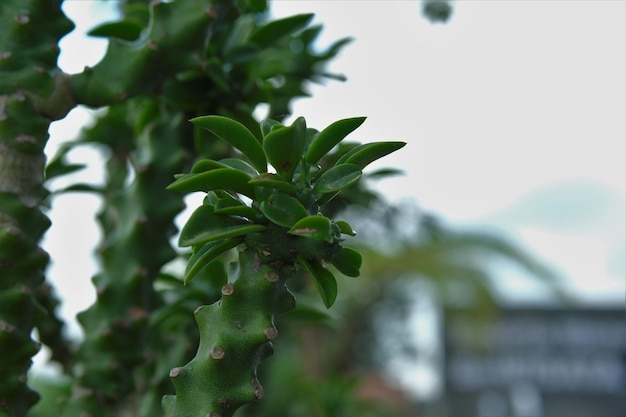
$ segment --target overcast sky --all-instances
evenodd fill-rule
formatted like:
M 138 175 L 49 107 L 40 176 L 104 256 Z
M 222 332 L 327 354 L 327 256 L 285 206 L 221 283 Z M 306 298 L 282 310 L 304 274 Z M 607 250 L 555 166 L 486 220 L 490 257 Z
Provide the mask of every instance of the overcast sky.
M 297 101 L 293 116 L 305 116 L 309 125 L 320 129 L 340 118 L 365 115 L 368 121 L 352 135 L 356 141 L 406 140 L 408 147 L 381 162 L 404 169 L 407 175 L 377 183 L 389 200 L 410 199 L 459 228 L 481 226 L 507 235 L 562 273 L 587 301 L 604 304 L 623 302 L 625 296 L 626 128 L 626 1 L 456 1 L 452 18 L 447 25 L 433 25 L 421 16 L 419 1 L 278 1 L 270 3 L 276 17 L 312 11 L 324 26 L 320 47 L 346 36 L 356 38 L 332 64 L 330 70 L 347 75 L 347 83 L 329 82 L 323 87 L 312 87 L 313 98 Z M 62 295 L 81 294 L 66 301 L 63 312 L 70 316 L 91 304 L 94 290 L 86 278 L 96 270 L 90 254 L 100 235 L 92 219 L 98 203 L 94 197 L 72 194 L 56 199 L 51 216 L 53 223 L 44 244 L 54 258 L 49 273 Z M 103 54 L 106 41 L 84 38 L 84 33 L 98 22 L 114 19 L 105 2 L 65 1 L 64 10 L 78 25 L 74 32 L 62 40 L 59 64 L 66 72 L 80 72 L 85 65 L 94 65 Z M 53 124 L 48 152 L 52 155 L 60 142 L 75 135 L 88 118 L 83 110 L 75 110 L 63 121 Z M 532 298 L 536 287 L 507 270 L 501 277 L 511 292 Z M 77 162 L 96 157 L 83 150 L 72 155 Z M 81 180 L 99 179 L 100 171 L 81 172 Z
M 348 76 L 348 83 L 331 83 L 313 90 L 314 98 L 297 103 L 294 115 L 304 115 L 312 126 L 323 126 L 340 117 L 368 115 L 368 122 L 354 134 L 363 141 L 401 139 L 409 142 L 407 148 L 380 163 L 401 166 L 408 175 L 379 185 L 391 199 L 412 196 L 425 208 L 458 225 L 482 225 L 502 231 L 563 273 L 587 300 L 624 302 L 626 295 L 625 221 L 626 211 L 626 1 L 457 1 L 451 21 L 445 25 L 433 25 L 421 16 L 419 1 L 275 1 L 272 5 L 276 16 L 312 11 L 324 26 L 322 45 L 348 35 L 356 39 L 330 67 Z M 519 291 L 533 290 L 527 285 Z

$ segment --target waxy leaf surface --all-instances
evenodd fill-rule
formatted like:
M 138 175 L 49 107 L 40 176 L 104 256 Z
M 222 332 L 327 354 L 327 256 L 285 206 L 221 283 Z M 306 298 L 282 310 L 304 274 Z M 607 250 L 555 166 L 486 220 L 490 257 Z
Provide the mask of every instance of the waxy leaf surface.
M 203 246 L 191 256 L 186 267 L 184 278 L 184 284 L 186 284 L 199 272 L 226 251 L 233 248 L 243 242 L 243 238 L 234 238 L 216 242 L 209 242 Z
M 265 229 L 265 226 L 250 223 L 245 220 L 223 215 L 215 214 L 213 207 L 206 205 L 202 205 L 195 210 L 181 231 L 179 239 L 179 246 L 184 247 L 204 244 L 211 241 L 215 241 L 240 236 L 251 233 L 259 232 Z
M 356 277 L 360 275 L 360 269 L 362 262 L 362 257 L 360 253 L 352 249 L 343 247 L 335 256 L 332 261 L 332 264 L 336 267 L 338 271 L 347 276 L 352 277 Z
M 254 196 L 254 187 L 249 182 L 252 178 L 243 172 L 232 168 L 219 168 L 204 172 L 192 174 L 185 174 L 177 177 L 175 181 L 166 188 L 173 191 L 188 192 L 226 190 L 236 192 L 247 196 L 251 198 Z
M 315 184 L 312 191 L 315 193 L 323 194 L 336 192 L 351 186 L 358 182 L 362 175 L 361 169 L 356 165 L 349 163 L 336 165 L 322 174 Z
M 356 236 L 356 231 L 353 230 L 349 223 L 339 220 L 340 221 L 335 221 L 336 225 L 340 228 L 341 233 L 346 234 L 350 236 Z
M 357 165 L 362 169 L 370 163 L 387 155 L 405 146 L 406 142 L 375 142 L 357 146 L 341 157 L 337 163 L 337 165 L 344 163 L 349 163 Z
M 336 280 L 333 274 L 322 266 L 320 263 L 301 260 L 302 264 L 307 272 L 311 277 L 326 307 L 329 308 L 334 304 L 337 296 L 337 285 Z
M 262 173 L 267 171 L 267 164 L 265 154 L 260 143 L 254 135 L 242 124 L 232 119 L 226 117 L 213 115 L 202 116 L 191 119 L 191 122 L 200 127 L 207 129 L 242 152 L 250 161 L 257 171 Z
M 324 216 L 314 215 L 312 216 L 308 216 L 303 218 L 294 224 L 289 231 L 289 233 L 294 235 L 313 238 L 313 239 L 325 241 L 332 241 L 331 230 L 331 224 L 330 219 Z
M 306 125 L 303 118 L 298 118 L 291 126 L 275 129 L 265 136 L 263 140 L 263 148 L 271 165 L 276 169 L 277 173 L 286 178 L 287 181 L 291 181 L 294 172 L 301 159 L 306 143 Z
M 295 198 L 283 193 L 276 192 L 270 195 L 268 199 L 260 203 L 260 209 L 264 216 L 274 223 L 286 227 L 291 227 L 300 219 L 307 216 L 306 208 Z
M 356 117 L 354 118 L 343 119 L 333 123 L 320 132 L 313 140 L 306 154 L 305 159 L 312 164 L 316 164 L 322 157 L 328 153 L 349 134 L 360 126 L 365 121 L 366 117 Z
M 250 184 L 255 185 L 276 189 L 291 195 L 296 195 L 297 189 L 291 182 L 287 182 L 287 180 L 281 176 L 277 174 L 269 173 L 265 173 L 253 178 L 250 182 Z

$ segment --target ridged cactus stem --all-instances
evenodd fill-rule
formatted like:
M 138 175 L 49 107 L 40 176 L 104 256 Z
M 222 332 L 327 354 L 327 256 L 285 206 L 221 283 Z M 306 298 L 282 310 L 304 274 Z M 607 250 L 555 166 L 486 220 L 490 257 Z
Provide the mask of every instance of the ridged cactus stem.
M 27 372 L 31 364 L 31 356 L 38 351 L 39 346 L 31 337 L 31 331 L 40 324 L 46 310 L 37 302 L 35 293 L 44 282 L 44 272 L 49 256 L 39 247 L 39 243 L 50 222 L 39 207 L 47 194 L 43 185 L 45 157 L 43 151 L 48 138 L 48 128 L 51 121 L 62 118 L 73 107 L 71 94 L 67 96 L 67 78 L 59 74 L 56 64 L 58 52 L 57 41 L 73 27 L 60 10 L 60 1 L 40 0 L 3 0 L 0 4 L 0 104 L 0 416 L 22 417 L 39 397 L 27 384 Z
M 223 288 L 221 299 L 213 304 L 199 307 L 195 312 L 195 318 L 200 330 L 200 343 L 196 356 L 185 366 L 173 368 L 169 374 L 178 394 L 174 396 L 164 396 L 163 404 L 167 417 L 231 417 L 242 404 L 261 399 L 264 394 L 263 388 L 257 377 L 257 366 L 261 360 L 273 353 L 272 341 L 278 334 L 274 321 L 276 316 L 295 307 L 295 299 L 285 285 L 287 280 L 295 275 L 296 268 L 293 263 L 261 261 L 265 256 L 246 246 L 240 251 L 238 265 L 233 267 L 229 281 Z
M 102 416 L 145 415 L 136 411 L 140 396 L 150 389 L 152 381 L 144 381 L 139 375 L 150 374 L 149 368 L 154 367 L 163 335 L 149 325 L 150 315 L 164 303 L 153 286 L 162 266 L 177 256 L 168 240 L 175 230 L 174 219 L 182 207 L 182 201 L 167 194 L 165 186 L 175 172 L 183 166 L 184 154 L 176 139 L 184 122 L 180 115 L 174 115 L 152 104 L 143 106 L 141 102 L 113 109 L 105 117 L 110 126 L 103 131 L 97 129 L 86 133 L 88 139 L 99 141 L 124 119 L 132 120 L 150 115 L 147 125 L 136 127 L 142 131 L 134 144 L 135 148 L 129 161 L 120 147 L 129 147 L 134 139 L 126 136 L 127 143 L 111 147 L 112 153 L 118 155 L 107 164 L 111 186 L 102 193 L 106 203 L 98 218 L 106 235 L 99 251 L 103 268 L 93 279 L 97 289 L 97 300 L 90 308 L 79 314 L 79 319 L 85 330 L 85 339 L 76 355 L 78 373 L 73 397 L 64 404 L 63 415 L 80 417 L 85 413 Z M 135 180 L 130 186 L 118 188 L 128 174 L 126 166 L 128 161 L 135 169 Z M 118 138 L 125 138 L 126 130 L 120 128 L 117 132 Z

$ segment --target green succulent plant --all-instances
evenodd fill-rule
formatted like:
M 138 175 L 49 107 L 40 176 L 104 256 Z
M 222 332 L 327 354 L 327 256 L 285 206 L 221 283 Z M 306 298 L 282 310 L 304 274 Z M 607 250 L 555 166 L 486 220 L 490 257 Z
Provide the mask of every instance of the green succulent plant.
M 167 416 L 229 417 L 243 404 L 262 398 L 263 389 L 255 374 L 258 363 L 273 352 L 272 340 L 279 334 L 273 321 L 276 316 L 295 307 L 295 299 L 285 284 L 301 270 L 311 277 L 326 307 L 330 308 L 337 298 L 337 284 L 330 265 L 343 274 L 354 277 L 360 274 L 361 256 L 357 251 L 343 246 L 344 236 L 354 236 L 355 232 L 347 222 L 328 218 L 324 214 L 324 206 L 340 192 L 356 184 L 361 178 L 363 169 L 372 162 L 403 147 L 404 142 L 377 142 L 354 146 L 338 158 L 332 166 L 323 168 L 319 162 L 366 119 L 361 117 L 338 120 L 321 131 L 307 128 L 304 118 L 297 118 L 289 127 L 271 119 L 261 122 L 259 138 L 236 120 L 210 114 L 192 119 L 194 125 L 208 130 L 240 151 L 242 159 L 229 158 L 218 161 L 207 159 L 198 161 L 188 174 L 179 174 L 168 189 L 182 192 L 207 192 L 203 204 L 194 211 L 180 233 L 179 245 L 193 250 L 183 278 L 187 282 L 227 251 L 238 247 L 238 262 L 231 264 L 228 277 L 216 276 L 222 286 L 222 297 L 216 303 L 196 309 L 195 316 L 200 332 L 200 344 L 195 357 L 185 366 L 173 368 L 170 373 L 177 395 L 164 396 L 163 403 Z

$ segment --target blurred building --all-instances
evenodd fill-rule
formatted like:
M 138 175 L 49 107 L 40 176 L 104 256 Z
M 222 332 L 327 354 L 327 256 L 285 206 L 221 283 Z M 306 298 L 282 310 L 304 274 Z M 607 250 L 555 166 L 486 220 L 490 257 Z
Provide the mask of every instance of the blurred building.
M 626 417 L 626 309 L 526 309 L 504 309 L 486 316 L 462 311 L 448 311 L 443 325 L 445 349 L 445 391 L 444 402 L 445 414 L 450 417 Z

